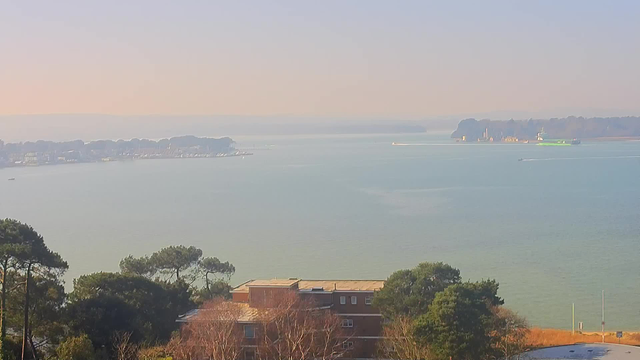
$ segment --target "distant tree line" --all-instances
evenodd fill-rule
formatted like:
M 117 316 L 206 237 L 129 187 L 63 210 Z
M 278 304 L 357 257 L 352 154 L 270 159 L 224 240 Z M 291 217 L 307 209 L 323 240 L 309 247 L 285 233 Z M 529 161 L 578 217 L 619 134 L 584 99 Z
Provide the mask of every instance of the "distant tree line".
M 566 118 L 554 118 L 546 120 L 513 120 L 503 121 L 466 119 L 459 122 L 457 129 L 452 133 L 451 138 L 461 138 L 465 136 L 468 141 L 475 141 L 483 136 L 485 131 L 496 140 L 511 136 L 523 139 L 535 139 L 543 127 L 549 138 L 583 139 L 588 138 L 617 137 L 640 137 L 640 117 L 623 117 L 587 118 L 570 116 Z
M 93 151 L 102 152 L 129 152 L 141 149 L 167 149 L 171 147 L 182 148 L 200 147 L 211 152 L 222 152 L 227 151 L 233 148 L 233 140 L 227 137 L 217 139 L 212 138 L 189 136 L 180 136 L 156 141 L 147 139 L 117 140 L 102 140 L 87 142 L 80 140 L 64 142 L 56 142 L 40 140 L 33 142 L 7 143 L 0 147 L 0 151 L 9 154 L 13 153 L 18 154 L 34 152 L 39 153 L 53 152 L 60 153 L 72 151 L 83 152 L 89 152 Z

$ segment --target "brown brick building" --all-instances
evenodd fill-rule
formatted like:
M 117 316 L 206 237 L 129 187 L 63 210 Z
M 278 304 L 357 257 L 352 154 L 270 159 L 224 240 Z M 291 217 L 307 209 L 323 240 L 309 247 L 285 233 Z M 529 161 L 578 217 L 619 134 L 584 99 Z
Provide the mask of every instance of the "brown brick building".
M 381 289 L 385 282 L 381 280 L 305 280 L 293 279 L 251 280 L 238 286 L 231 291 L 233 303 L 244 303 L 244 315 L 237 322 L 243 326 L 245 337 L 245 359 L 249 360 L 253 358 L 255 354 L 251 350 L 257 328 L 254 319 L 257 312 L 267 304 L 269 300 L 275 297 L 280 293 L 294 291 L 300 296 L 313 301 L 320 308 L 328 309 L 340 317 L 342 326 L 351 334 L 342 345 L 344 349 L 348 351 L 349 358 L 358 359 L 369 359 L 374 357 L 377 341 L 381 338 L 382 326 L 382 317 L 380 313 L 372 304 L 374 292 Z M 190 314 L 178 320 L 184 322 L 189 321 Z

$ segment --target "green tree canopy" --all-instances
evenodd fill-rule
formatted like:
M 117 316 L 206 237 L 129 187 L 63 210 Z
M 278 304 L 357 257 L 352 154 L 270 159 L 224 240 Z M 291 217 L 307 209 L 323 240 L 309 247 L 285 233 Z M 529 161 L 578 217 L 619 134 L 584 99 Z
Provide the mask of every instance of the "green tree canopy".
M 170 276 L 169 279 L 174 278 L 176 286 L 185 286 L 181 282 L 192 284 L 199 279 L 204 282 L 204 287 L 200 289 L 194 287 L 193 292 L 195 302 L 200 303 L 218 297 L 229 298 L 231 288 L 227 282 L 235 272 L 235 266 L 228 262 L 223 262 L 215 257 L 202 258 L 202 251 L 194 247 L 176 246 L 169 246 L 154 253 L 149 257 L 136 258 L 130 255 L 123 259 L 120 263 L 121 274 L 142 276 L 148 278 L 159 272 Z
M 15 231 L 12 236 L 17 236 L 18 247 L 13 255 L 15 258 L 18 270 L 22 272 L 25 279 L 23 331 L 23 341 L 22 350 L 23 358 L 27 351 L 28 343 L 35 354 L 36 348 L 33 339 L 33 334 L 30 327 L 29 315 L 32 309 L 30 292 L 31 290 L 31 282 L 32 273 L 41 274 L 46 273 L 60 275 L 69 267 L 59 254 L 50 250 L 45 243 L 43 237 L 30 226 L 20 223 L 13 223 L 13 227 Z M 3 294 L 4 301 L 6 299 Z
M 390 276 L 381 290 L 374 295 L 374 305 L 379 308 L 383 315 L 388 318 L 394 318 L 400 315 L 415 316 L 426 313 L 436 294 L 451 285 L 460 283 L 460 271 L 447 264 L 440 262 L 434 263 L 424 262 L 412 269 L 396 271 Z
M 117 332 L 127 332 L 132 333 L 136 341 L 143 341 L 142 331 L 136 319 L 137 313 L 135 308 L 118 297 L 110 295 L 103 295 L 97 297 L 77 300 L 69 303 L 66 309 L 66 316 L 68 325 L 73 334 L 81 334 L 86 333 L 89 338 L 92 342 L 95 349 L 104 349 L 108 352 L 112 350 L 111 343 L 113 335 Z
M 439 359 L 445 360 L 451 358 L 463 360 L 473 360 L 486 358 L 494 353 L 492 336 L 495 322 L 492 304 L 501 304 L 502 300 L 497 295 L 498 284 L 494 281 L 485 281 L 477 283 L 467 283 L 451 285 L 436 295 L 426 314 L 419 316 L 415 323 L 415 331 L 419 341 L 429 345 L 432 352 Z
M 38 339 L 47 343 L 57 343 L 65 334 L 65 326 L 63 318 L 64 314 L 64 305 L 66 298 L 65 290 L 61 280 L 56 274 L 43 273 L 45 274 L 36 274 L 32 277 L 30 291 L 31 298 L 30 305 L 29 327 L 33 337 Z M 9 328 L 15 332 L 23 331 L 24 289 L 20 284 L 24 284 L 26 280 L 24 275 L 20 274 L 16 274 L 8 284 L 12 287 L 8 295 L 8 299 L 9 305 L 7 311 L 7 317 Z
M 496 280 L 489 279 L 476 282 L 468 282 L 463 284 L 474 292 L 475 296 L 483 300 L 490 307 L 499 306 L 504 304 L 504 300 L 497 295 L 499 288 L 499 284 Z
M 216 257 L 207 257 L 200 260 L 198 264 L 199 271 L 203 276 L 205 280 L 205 288 L 210 291 L 210 280 L 209 276 L 213 275 L 216 280 L 218 280 L 217 276 L 222 276 L 228 280 L 235 272 L 235 267 L 228 262 L 222 262 Z
M 33 229 L 27 225 L 12 219 L 4 219 L 0 221 L 0 261 L 9 258 L 15 258 L 24 257 L 28 251 L 28 244 L 24 242 L 23 234 Z
M 0 307 L 0 359 L 5 359 L 8 354 L 4 350 L 6 346 L 7 324 L 7 306 L 9 302 L 8 295 L 8 291 L 11 286 L 8 284 L 11 280 L 11 272 L 14 271 L 19 259 L 24 257 L 28 249 L 21 236 L 20 228 L 27 226 L 17 221 L 10 219 L 0 220 L 0 280 L 1 284 Z
M 69 337 L 59 345 L 56 351 L 59 360 L 93 360 L 95 356 L 93 345 L 87 334 L 83 334 L 76 337 Z
M 217 280 L 217 281 L 210 283 L 208 287 L 204 287 L 200 289 L 195 292 L 195 302 L 199 305 L 201 305 L 207 301 L 217 298 L 230 299 L 232 287 L 225 281 L 221 280 Z
M 44 238 L 31 227 L 25 224 L 19 224 L 17 228 L 19 238 L 21 243 L 15 256 L 21 263 L 22 267 L 26 268 L 30 265 L 46 268 L 50 270 L 56 269 L 62 271 L 68 269 L 68 265 L 59 254 L 50 250 L 44 242 Z
M 187 247 L 180 245 L 178 246 L 171 246 L 164 248 L 153 254 L 149 259 L 150 264 L 160 272 L 171 275 L 175 275 L 177 280 L 181 280 L 181 273 L 182 273 L 194 267 L 202 256 L 202 250 L 199 249 L 193 246 Z
M 149 277 L 154 276 L 157 270 L 150 261 L 148 257 L 134 258 L 131 254 L 125 258 L 121 260 L 119 265 L 120 269 L 123 274 L 131 274 L 141 276 Z
M 173 283 L 153 281 L 140 276 L 127 274 L 102 272 L 82 276 L 74 281 L 74 290 L 69 296 L 70 302 L 69 306 L 70 314 L 82 318 L 91 316 L 98 309 L 92 308 L 102 300 L 107 301 L 112 311 L 103 315 L 98 312 L 96 316 L 108 316 L 119 313 L 129 314 L 127 322 L 118 324 L 114 330 L 134 333 L 134 340 L 143 340 L 151 342 L 169 339 L 171 334 L 177 327 L 175 321 L 178 316 L 191 309 L 194 305 L 190 299 L 191 293 L 188 285 L 182 281 L 177 281 Z M 92 318 L 75 322 L 75 329 L 88 334 L 94 343 L 104 340 L 97 340 L 92 335 L 92 330 L 84 326 L 94 326 Z M 104 339 L 105 334 L 100 334 L 99 338 Z

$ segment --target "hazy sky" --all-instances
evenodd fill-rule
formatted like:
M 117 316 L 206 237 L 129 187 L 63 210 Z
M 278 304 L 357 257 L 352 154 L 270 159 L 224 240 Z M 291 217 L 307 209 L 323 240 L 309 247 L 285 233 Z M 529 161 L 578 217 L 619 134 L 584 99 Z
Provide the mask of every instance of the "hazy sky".
M 124 114 L 202 114 L 419 117 L 509 110 L 536 111 L 560 108 L 615 109 L 634 115 L 640 111 L 640 1 L 224 1 L 135 1 L 3 1 L 0 5 L 0 114 L 85 113 Z

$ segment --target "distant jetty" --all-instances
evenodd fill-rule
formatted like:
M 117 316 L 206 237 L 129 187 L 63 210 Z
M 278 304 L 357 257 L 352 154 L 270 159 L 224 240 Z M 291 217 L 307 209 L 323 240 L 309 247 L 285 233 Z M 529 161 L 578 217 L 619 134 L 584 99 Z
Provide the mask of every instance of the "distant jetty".
M 58 142 L 42 141 L 5 144 L 0 140 L 0 167 L 17 167 L 117 161 L 130 160 L 203 158 L 213 158 L 254 155 L 252 153 L 235 149 L 235 142 L 230 138 L 212 138 L 189 136 L 181 136 L 157 141 L 145 139 L 120 140 L 116 141 L 108 140 L 85 142 L 80 140 L 68 142 Z

